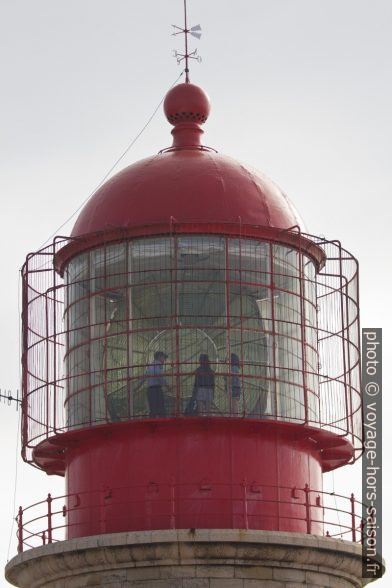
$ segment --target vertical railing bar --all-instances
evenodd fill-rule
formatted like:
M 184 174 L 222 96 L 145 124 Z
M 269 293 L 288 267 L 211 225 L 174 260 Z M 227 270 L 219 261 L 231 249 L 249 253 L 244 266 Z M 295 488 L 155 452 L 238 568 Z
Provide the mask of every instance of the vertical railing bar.
M 49 354 L 49 319 L 48 300 L 50 300 L 50 297 L 47 292 L 44 294 L 45 314 L 45 335 L 46 333 L 45 342 L 45 378 L 45 400 L 46 398 L 45 414 L 46 424 L 45 422 L 46 436 L 48 439 L 49 435 L 49 373 L 49 361 L 50 363 Z
M 54 287 L 53 298 L 53 382 L 52 386 L 53 404 L 53 423 L 52 428 L 55 433 L 56 431 L 56 407 L 57 393 L 56 395 L 57 387 L 57 314 L 57 297 L 56 276 L 57 276 L 54 264 L 52 266 L 52 279 Z M 55 239 L 52 245 L 52 255 L 54 260 L 55 254 Z
M 176 527 L 175 505 L 175 483 L 173 479 L 171 481 L 170 489 L 171 509 L 170 524 L 170 528 L 175 529 Z
M 231 322 L 230 299 L 230 289 L 231 287 L 229 257 L 229 237 L 225 237 L 225 274 L 226 282 L 225 286 L 226 292 L 226 324 L 227 328 L 226 337 L 226 350 L 227 362 L 226 367 L 230 366 L 229 373 L 226 377 L 226 391 L 229 401 L 229 413 L 232 417 L 232 400 L 231 377 Z
M 48 512 L 47 510 L 48 528 L 48 544 L 52 543 L 52 505 L 51 507 L 52 502 L 52 498 L 50 493 L 49 493 L 47 498 Z
M 359 395 L 360 409 L 359 413 L 361 421 L 360 423 L 361 427 L 361 432 L 362 440 L 364 437 L 364 420 L 362 414 L 363 410 L 362 405 L 362 398 L 361 394 L 362 386 L 362 375 L 360 367 L 361 349 L 361 334 L 360 325 L 359 302 L 359 270 L 358 261 L 354 258 L 356 268 L 356 272 L 355 276 L 356 280 L 356 306 L 357 326 L 358 324 L 357 333 L 357 348 L 359 356 L 358 376 L 359 388 Z M 356 418 L 358 419 L 358 415 Z
M 241 387 L 242 391 L 243 407 L 242 416 L 245 417 L 246 415 L 246 399 L 244 381 L 244 373 L 245 369 L 248 370 L 247 366 L 244 370 L 244 354 L 243 331 L 243 299 L 242 276 L 242 221 L 241 217 L 238 217 L 239 223 L 239 277 L 240 299 L 240 337 L 241 359 L 241 364 L 242 368 L 241 375 Z
M 89 400 L 89 419 L 91 424 L 93 420 L 93 395 L 96 395 L 97 399 L 96 402 L 100 404 L 99 395 L 96 394 L 96 384 L 97 376 L 96 371 L 100 370 L 97 359 L 100 355 L 96 352 L 100 341 L 95 336 L 96 332 L 97 314 L 96 310 L 97 304 L 96 288 L 97 282 L 96 274 L 97 264 L 93 263 L 95 252 L 91 251 L 87 253 L 88 257 L 87 279 L 88 285 L 88 318 L 89 316 L 88 329 L 89 352 L 88 356 L 89 360 L 88 390 Z M 103 296 L 103 303 L 106 311 L 106 298 Z M 107 286 L 105 282 L 104 286 L 106 291 Z M 105 418 L 107 418 L 107 414 L 105 411 Z M 104 258 L 104 264 L 106 263 Z M 106 323 L 105 328 L 106 331 Z
M 350 330 L 349 323 L 350 325 L 349 310 L 349 301 L 348 282 L 345 276 L 345 288 L 346 316 L 346 322 L 347 326 L 346 333 L 347 340 L 346 343 L 347 353 L 348 369 L 347 373 L 348 381 L 349 403 L 350 407 L 350 437 L 353 443 L 353 439 L 352 437 L 354 429 L 353 420 L 353 415 L 352 392 L 352 381 L 351 379 L 352 373 L 350 355 Z
M 301 241 L 298 253 L 299 287 L 300 285 L 300 307 L 301 329 L 301 346 L 302 356 L 301 360 L 302 366 L 302 377 L 304 397 L 304 424 L 307 425 L 309 420 L 308 390 L 307 373 L 307 361 L 306 343 L 307 339 L 306 320 L 305 298 L 306 298 L 305 282 L 304 263 Z
M 351 493 L 350 499 L 351 505 L 351 515 L 352 535 L 352 540 L 355 544 L 356 540 L 356 528 L 355 509 L 355 500 L 354 493 Z
M 104 393 L 105 415 L 105 421 L 108 422 L 109 421 L 108 398 L 108 351 L 109 339 L 108 334 L 110 326 L 108 324 L 107 312 L 107 308 L 106 297 L 104 303 L 104 321 L 105 325 L 104 344 Z M 103 283 L 106 291 L 108 287 L 107 272 L 107 245 L 106 240 L 103 245 Z M 94 280 L 94 290 L 95 292 L 96 283 Z M 95 271 L 96 267 L 94 267 L 94 277 L 95 275 Z M 90 392 L 90 398 L 91 396 L 91 390 Z M 90 261 L 91 264 L 91 258 Z
M 181 405 L 180 407 L 181 397 L 180 372 L 181 367 L 180 362 L 180 333 L 179 329 L 181 328 L 179 317 L 180 306 L 179 301 L 178 274 L 178 237 L 175 232 L 175 227 L 173 222 L 171 225 L 172 236 L 174 244 L 174 286 L 175 284 L 174 293 L 175 302 L 174 311 L 175 315 L 174 319 L 175 327 L 175 360 L 176 394 L 176 416 L 180 416 L 181 412 Z
M 246 479 L 244 479 L 242 484 L 243 488 L 243 499 L 244 505 L 243 503 L 244 523 L 244 527 L 247 531 L 249 528 L 248 514 L 247 493 L 247 483 Z
M 22 506 L 20 506 L 18 512 L 17 520 L 18 524 L 18 552 L 19 554 L 23 552 L 23 510 Z
M 134 403 L 133 392 L 134 386 L 133 353 L 133 329 L 132 298 L 133 294 L 132 289 L 133 280 L 132 279 L 132 253 L 130 254 L 130 249 L 132 251 L 132 240 L 125 241 L 125 274 L 126 280 L 122 280 L 125 282 L 125 303 L 126 307 L 125 316 L 127 328 L 126 327 L 127 335 L 126 333 L 127 343 L 126 347 L 127 351 L 127 390 L 128 412 L 129 417 L 133 417 L 134 411 Z
M 340 284 L 339 293 L 340 297 L 341 327 L 342 346 L 343 360 L 343 367 L 344 385 L 346 412 L 346 434 L 349 434 L 349 410 L 347 394 L 348 394 L 347 385 L 347 373 L 346 350 L 346 344 L 345 337 L 346 331 L 345 326 L 344 309 L 343 294 L 344 290 L 343 283 L 344 278 L 343 274 L 342 259 L 342 248 L 340 242 L 334 246 L 337 246 L 339 250 L 339 274 Z
M 275 313 L 274 294 L 274 287 L 275 283 L 274 276 L 274 246 L 272 242 L 269 243 L 270 261 L 270 293 L 271 315 L 272 327 L 271 331 L 272 347 L 273 374 L 274 390 L 275 418 L 278 416 L 278 393 L 277 370 L 277 355 L 276 328 Z
M 316 382 L 317 388 L 318 410 L 318 421 L 321 426 L 322 423 L 322 408 L 321 401 L 320 378 L 320 352 L 319 329 L 319 314 L 320 310 L 319 305 L 319 299 L 318 292 L 319 288 L 318 275 L 315 270 L 314 279 L 314 290 L 316 310 L 316 318 L 315 323 L 316 333 L 317 355 L 317 375 Z M 323 250 L 325 253 L 325 246 Z
M 310 489 L 308 484 L 305 484 L 304 490 L 305 496 L 305 510 L 306 522 L 307 534 L 311 534 L 311 525 L 310 506 L 310 498 L 309 493 L 310 495 Z

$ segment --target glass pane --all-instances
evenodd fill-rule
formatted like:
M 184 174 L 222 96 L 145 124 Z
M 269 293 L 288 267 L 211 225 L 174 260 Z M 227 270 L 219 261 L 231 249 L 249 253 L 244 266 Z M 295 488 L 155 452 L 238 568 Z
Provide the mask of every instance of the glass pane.
M 270 243 L 254 241 L 243 239 L 229 239 L 228 248 L 230 272 L 230 280 L 237 282 L 253 283 L 260 284 L 270 284 Z
M 305 420 L 305 405 L 308 405 L 308 419 L 318 420 L 318 347 L 316 327 L 317 315 L 313 264 L 303 256 L 303 273 L 299 269 L 300 255 L 291 248 L 260 241 L 201 235 L 139 239 L 131 242 L 107 246 L 79 256 L 71 261 L 67 269 L 67 305 L 64 316 L 67 323 L 68 424 L 74 426 L 140 417 L 194 414 L 189 407 L 198 404 L 199 413 L 257 418 L 281 418 L 285 420 Z M 210 380 L 197 376 L 207 364 Z M 209 386 L 199 384 L 205 380 L 210 382 Z M 303 399 L 307 390 L 307 404 Z
M 275 287 L 294 293 L 299 294 L 300 292 L 300 286 L 299 279 L 300 275 L 299 270 L 299 255 L 297 251 L 278 245 L 272 245 L 273 257 L 273 261 L 274 283 Z

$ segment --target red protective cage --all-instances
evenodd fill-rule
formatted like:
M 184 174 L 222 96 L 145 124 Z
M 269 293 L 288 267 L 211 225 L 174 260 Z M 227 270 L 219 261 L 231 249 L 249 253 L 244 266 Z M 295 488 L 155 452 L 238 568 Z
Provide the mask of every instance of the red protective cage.
M 28 256 L 23 267 L 23 405 L 22 440 L 24 460 L 34 463 L 33 452 L 39 444 L 54 436 L 99 425 L 153 418 L 187 418 L 191 413 L 195 374 L 202 354 L 207 357 L 214 375 L 214 395 L 204 403 L 202 416 L 285 422 L 329 431 L 353 446 L 353 460 L 360 455 L 362 444 L 358 287 L 358 267 L 356 259 L 336 241 L 300 234 L 298 230 L 281 231 L 272 240 L 254 226 L 251 235 L 239 226 L 236 234 L 223 228 L 213 233 L 207 227 L 196 234 L 185 226 L 171 229 L 170 234 L 126 236 L 118 232 L 117 239 L 100 237 L 95 244 L 79 239 L 56 238 L 52 244 Z M 149 369 L 158 353 L 166 355 L 163 373 L 165 396 L 159 409 L 152 413 L 146 391 Z M 74 252 L 57 271 L 64 247 Z

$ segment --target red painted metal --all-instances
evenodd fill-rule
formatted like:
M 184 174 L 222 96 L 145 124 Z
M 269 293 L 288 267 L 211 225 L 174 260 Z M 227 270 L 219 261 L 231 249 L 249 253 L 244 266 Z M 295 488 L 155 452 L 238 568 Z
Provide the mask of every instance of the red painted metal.
M 164 106 L 166 117 L 174 127 L 172 132 L 174 140 L 173 146 L 157 155 L 135 163 L 112 178 L 101 187 L 88 202 L 81 212 L 72 232 L 73 237 L 105 231 L 109 229 L 127 229 L 149 225 L 164 224 L 174 217 L 178 223 L 191 222 L 236 223 L 240 217 L 242 223 L 284 229 L 298 225 L 303 226 L 302 220 L 284 193 L 270 180 L 254 170 L 228 157 L 223 156 L 201 145 L 202 124 L 206 121 L 210 110 L 210 101 L 203 89 L 193 84 L 177 84 L 166 95 Z
M 229 496 L 240 499 L 235 490 L 244 479 L 257 486 L 288 486 L 293 483 L 302 488 L 305 480 L 311 480 L 313 487 L 321 487 L 321 470 L 319 454 L 313 442 L 308 440 L 299 441 L 296 428 L 265 427 L 245 426 L 243 421 L 207 419 L 205 423 L 197 419 L 174 420 L 158 423 L 143 423 L 116 431 L 112 428 L 106 435 L 95 436 L 77 446 L 70 446 L 66 454 L 67 488 L 69 493 L 90 494 L 100 488 L 127 487 L 126 494 L 117 491 L 105 505 L 111 511 L 105 532 L 116 532 L 128 530 L 143 530 L 167 528 L 169 492 L 172 476 L 183 491 L 175 496 L 176 528 L 238 528 L 239 520 Z M 272 506 L 259 510 L 248 503 L 248 513 L 252 515 L 253 528 L 276 529 L 300 532 L 307 532 L 302 520 L 296 521 L 296 502 L 278 510 Z M 75 532 L 90 536 L 99 533 L 100 504 L 83 511 L 79 510 L 69 517 L 69 537 L 79 536 Z M 164 520 L 160 510 L 153 510 L 146 517 L 143 504 L 148 500 L 148 493 L 141 494 L 139 487 L 150 487 L 166 502 Z M 199 486 L 201 494 L 208 492 L 210 504 L 216 502 L 213 521 L 209 511 L 205 511 L 202 503 L 196 509 L 194 498 L 194 486 Z M 140 510 L 123 516 L 123 503 L 140 503 Z M 279 501 L 279 492 L 271 489 L 262 498 L 275 504 Z M 322 533 L 321 527 L 313 526 L 313 533 Z M 138 487 L 132 488 L 136 481 Z
M 228 157 L 205 150 L 189 148 L 183 148 L 153 156 L 133 164 L 115 176 L 97 191 L 82 210 L 72 232 L 73 237 L 116 229 L 122 230 L 169 223 L 172 216 L 180 223 L 237 223 L 240 216 L 243 224 L 255 225 L 280 229 L 287 229 L 297 225 L 303 227 L 303 222 L 286 196 L 271 180 L 250 168 Z
M 181 123 L 186 122 L 192 122 L 197 124 L 201 124 L 205 123 L 209 115 L 211 107 L 209 98 L 205 91 L 200 87 L 190 83 L 176 84 L 167 94 L 164 101 L 164 110 L 166 118 L 172 125 L 176 126 Z
M 52 502 L 53 500 L 50 493 L 49 492 L 47 499 L 47 504 L 48 506 L 47 511 L 48 525 L 47 529 L 48 543 L 52 543 Z
M 307 531 L 306 529 L 307 534 L 311 534 L 311 524 L 310 507 L 311 509 L 310 503 L 310 499 L 309 495 L 310 493 L 310 489 L 308 484 L 305 484 L 304 492 L 305 496 L 305 501 L 306 517 Z
M 356 516 L 355 509 L 355 502 L 356 504 L 354 493 L 352 493 L 350 497 L 351 506 L 351 510 L 352 528 L 352 541 L 356 543 L 356 535 L 355 520 Z
M 197 419 L 201 431 L 205 431 L 208 421 L 208 426 L 235 427 L 240 437 L 243 429 L 255 432 L 262 438 L 264 434 L 272 434 L 276 435 L 278 430 L 284 436 L 306 445 L 311 439 L 311 445 L 317 455 L 324 472 L 331 470 L 346 464 L 355 457 L 353 447 L 349 440 L 341 437 L 337 438 L 335 434 L 325 429 L 320 429 L 288 422 L 274 420 L 246 419 L 242 417 L 230 418 L 214 417 L 207 420 L 203 416 L 203 420 Z M 130 432 L 134 435 L 144 435 L 145 431 L 160 429 L 162 435 L 163 426 L 171 427 L 173 422 L 178 427 L 186 428 L 187 424 L 192 422 L 192 418 L 180 416 L 173 419 L 151 419 L 143 420 L 135 419 L 131 421 L 113 423 L 61 433 L 39 443 L 32 452 L 32 459 L 36 465 L 50 474 L 65 475 L 67 466 L 67 455 L 72 447 L 85 444 L 90 445 L 95 444 L 102 445 L 113 431 L 121 436 L 125 431 Z
M 23 271 L 23 401 L 22 438 L 24 459 L 52 474 L 66 475 L 67 487 L 66 505 L 53 511 L 51 494 L 47 499 L 47 521 L 45 530 L 27 531 L 22 508 L 18 520 L 19 550 L 33 537 L 51 543 L 60 528 L 66 529 L 68 538 L 123 531 L 174 528 L 254 528 L 324 534 L 325 492 L 312 490 L 322 486 L 322 473 L 356 460 L 362 449 L 357 261 L 336 242 L 304 234 L 302 220 L 282 191 L 258 172 L 201 145 L 202 124 L 209 114 L 209 99 L 201 89 L 188 83 L 172 89 L 165 100 L 165 112 L 173 127 L 174 146 L 123 170 L 98 190 L 80 213 L 70 239 L 57 238 L 52 245 L 27 258 Z M 213 363 L 215 394 L 212 404 L 198 418 L 187 414 L 198 357 L 207 349 Z M 168 361 L 163 369 L 167 391 L 157 412 L 150 399 L 152 360 L 163 353 Z M 352 496 L 348 525 L 342 527 L 356 539 L 355 500 Z M 60 514 L 66 517 L 65 526 L 52 522 Z
M 300 524 L 312 533 L 313 529 L 323 527 L 324 537 L 350 540 L 355 537 L 355 541 L 362 542 L 363 524 L 361 517 L 361 503 L 348 497 L 307 487 L 302 488 L 278 487 L 271 485 L 257 486 L 243 480 L 234 490 L 236 498 L 230 501 L 235 509 L 239 529 L 256 528 L 254 511 L 275 510 L 296 504 L 296 512 L 292 514 L 296 525 Z M 191 501 L 196 510 L 202 503 L 205 511 L 210 513 L 211 518 L 217 513 L 217 506 L 208 489 L 204 490 L 197 484 L 180 485 L 172 483 L 156 492 L 152 485 L 143 486 L 136 484 L 129 488 L 117 488 L 113 486 L 106 492 L 107 500 L 119 493 L 143 494 L 147 497 L 143 505 L 146 511 L 159 508 L 163 519 L 170 521 L 164 528 L 178 528 L 177 519 L 178 514 L 175 510 L 175 497 L 184 492 L 192 496 Z M 70 520 L 77 511 L 86 513 L 90 506 L 103 506 L 102 501 L 104 494 L 98 489 L 89 494 L 68 494 L 53 498 L 54 508 L 52 515 L 53 537 L 48 543 L 64 540 L 69 534 L 82 536 L 77 524 L 72 525 Z M 20 552 L 45 544 L 47 535 L 46 523 L 48 518 L 46 509 L 47 501 L 44 500 L 22 509 L 24 519 L 19 536 L 20 542 Z M 140 511 L 140 501 L 128 500 L 121 505 L 120 517 L 129 517 L 131 513 Z M 100 518 L 96 523 L 101 528 L 107 528 L 114 518 L 108 503 L 100 511 Z M 270 493 L 280 497 L 275 501 L 269 498 Z M 218 485 L 212 483 L 208 488 L 217 489 Z M 351 506 L 354 511 L 354 519 L 351 515 Z M 321 497 L 322 502 L 317 501 L 317 497 Z M 225 492 L 225 488 L 220 488 L 221 492 Z
M 103 494 L 99 500 L 77 509 L 73 501 L 67 504 L 69 537 L 127 530 L 165 528 L 175 526 L 233 528 L 244 522 L 252 527 L 322 534 L 322 528 L 310 523 L 313 508 L 305 494 L 305 518 L 298 516 L 296 502 L 282 503 L 280 491 L 269 490 L 268 497 L 275 506 L 267 508 L 260 503 L 240 502 L 241 523 L 235 505 L 246 489 L 269 485 L 305 488 L 321 487 L 321 474 L 353 459 L 361 451 L 359 390 L 353 386 L 359 371 L 357 329 L 358 325 L 356 293 L 357 268 L 355 260 L 337 244 L 297 233 L 280 231 L 275 243 L 270 239 L 257 242 L 267 245 L 271 264 L 262 281 L 273 299 L 278 292 L 290 293 L 280 283 L 284 271 L 281 265 L 275 267 L 274 255 L 281 255 L 282 242 L 298 245 L 295 270 L 301 282 L 297 293 L 300 301 L 299 323 L 302 353 L 312 350 L 311 341 L 304 338 L 312 323 L 306 318 L 305 305 L 310 303 L 309 287 L 317 289 L 319 355 L 329 366 L 330 374 L 317 373 L 320 384 L 320 412 L 311 414 L 306 399 L 308 384 L 303 375 L 304 361 L 300 368 L 305 411 L 304 416 L 285 419 L 280 412 L 275 394 L 275 409 L 265 418 L 251 419 L 245 401 L 241 417 L 232 413 L 232 404 L 222 416 L 191 419 L 183 415 L 180 400 L 181 388 L 180 379 L 185 373 L 180 361 L 171 366 L 176 392 L 175 410 L 165 419 L 149 419 L 148 414 L 130 413 L 115 423 L 110 417 L 106 376 L 105 385 L 103 419 L 77 423 L 70 427 L 65 419 L 64 402 L 69 402 L 70 375 L 63 370 L 73 326 L 62 319 L 71 299 L 60 275 L 53 271 L 52 261 L 70 245 L 56 241 L 53 246 L 29 258 L 24 269 L 25 331 L 24 367 L 27 387 L 23 390 L 25 457 L 48 472 L 67 475 L 68 494 L 91 497 L 98 488 Z M 223 283 L 238 285 L 240 294 L 255 278 L 243 278 L 242 253 L 254 240 L 243 236 L 244 229 L 241 222 L 236 231 L 239 236 L 239 278 L 227 264 Z M 273 386 L 284 386 L 286 376 L 280 374 L 279 358 L 274 344 L 270 367 Z M 313 258 L 303 253 L 302 245 L 320 259 L 316 278 L 304 276 L 303 264 Z M 207 511 L 200 495 L 199 509 L 195 506 L 194 491 L 185 492 L 186 484 L 198 484 L 202 493 L 212 492 Z M 94 330 L 95 320 L 91 312 L 91 302 L 95 295 L 87 292 L 83 297 L 90 306 L 83 324 Z M 126 502 L 139 505 L 143 516 L 124 517 L 123 509 Z M 337 348 L 346 353 L 344 365 L 350 376 L 340 374 L 341 362 L 332 370 Z M 272 304 L 271 338 L 278 341 L 280 324 Z M 178 306 L 172 319 L 175 326 L 176 358 L 180 357 Z M 230 266 L 230 248 L 236 236 L 228 234 L 222 251 Z M 139 238 L 115 241 L 148 247 L 150 236 Z M 341 313 L 331 319 L 328 312 L 330 298 L 334 309 L 350 307 L 350 313 Z M 177 241 L 187 232 L 174 233 L 173 226 L 169 245 L 177 252 Z M 159 492 L 166 487 L 163 504 L 151 502 L 151 493 Z M 124 273 L 117 273 L 116 283 L 120 289 L 130 273 L 127 268 Z M 128 363 L 126 381 L 132 381 L 134 365 Z M 226 314 L 231 317 L 231 302 L 225 290 Z M 175 264 L 172 275 L 175 293 L 179 283 L 175 276 L 178 269 Z M 244 323 L 240 323 L 241 345 L 244 346 Z M 42 346 L 47 362 L 37 361 Z M 108 491 L 113 488 L 127 487 L 127 493 Z M 89 273 L 93 272 L 92 253 L 88 258 Z M 110 269 L 103 264 L 104 283 Z M 50 514 L 46 538 L 52 533 Z M 212 484 L 226 491 L 207 490 Z M 127 330 L 134 331 L 130 315 Z M 351 405 L 357 409 L 353 415 L 347 413 Z M 229 377 L 229 373 L 222 368 L 221 378 Z M 100 257 L 107 259 L 106 244 Z M 109 372 L 105 355 L 104 374 Z M 108 321 L 105 305 L 104 325 Z M 107 345 L 107 327 L 103 345 Z M 140 492 L 140 488 L 149 488 L 148 492 Z M 73 251 L 70 259 L 78 259 Z
M 17 519 L 18 529 L 17 533 L 18 541 L 18 553 L 19 553 L 23 552 L 24 542 L 24 531 L 23 514 L 23 510 L 22 506 L 20 506 L 18 512 Z
M 326 440 L 322 456 L 323 470 L 334 469 L 350 458 L 343 446 L 345 437 L 359 453 L 361 446 L 361 413 L 359 387 L 359 357 L 357 287 L 357 265 L 355 260 L 335 243 L 286 232 L 280 232 L 279 241 L 294 244 L 305 244 L 308 251 L 316 251 L 325 265 L 312 281 L 307 280 L 307 284 L 317 289 L 319 361 L 329 366 L 330 374 L 317 373 L 320 383 L 318 426 L 339 438 Z M 34 457 L 46 469 L 56 472 L 63 471 L 61 451 L 52 451 L 44 450 L 42 442 L 57 434 L 65 434 L 69 429 L 65 420 L 64 403 L 67 398 L 66 389 L 70 380 L 66 373 L 64 361 L 72 332 L 70 325 L 63 323 L 65 287 L 62 278 L 53 271 L 53 261 L 69 246 L 57 240 L 54 245 L 28 258 L 24 267 L 23 404 L 23 449 L 26 460 L 31 461 L 31 451 L 39 445 Z M 179 400 L 180 396 L 179 369 L 185 369 L 173 360 L 172 367 L 175 384 L 177 409 L 170 416 L 181 416 Z M 273 356 L 269 367 L 273 382 L 283 381 L 278 372 L 278 358 L 273 344 Z M 344 305 L 350 304 L 350 314 L 329 313 L 330 300 L 337 309 L 342 307 L 340 299 L 347 299 Z M 105 390 L 104 418 L 101 422 L 113 426 L 107 406 L 108 398 Z M 303 349 L 303 333 L 310 328 L 302 311 L 301 318 L 301 344 Z M 277 325 L 273 303 L 271 337 L 276 337 Z M 304 421 L 302 417 L 291 419 L 300 425 L 313 420 L 306 412 Z M 345 373 L 342 372 L 338 353 L 340 349 L 345 355 Z M 134 365 L 128 364 L 129 373 L 123 383 L 132 382 Z M 308 303 L 302 285 L 300 294 L 301 306 Z M 96 320 L 91 316 L 85 324 L 91 329 L 95 328 Z M 280 418 L 277 405 L 268 418 Z M 306 400 L 307 386 L 301 370 L 303 393 Z M 226 273 L 228 287 L 236 281 Z M 129 279 L 126 271 L 124 277 L 118 276 L 117 283 Z M 130 333 L 136 329 L 130 319 L 128 328 Z M 222 378 L 228 375 L 223 365 L 220 369 Z M 49 365 L 40 359 L 42 350 Z M 172 233 L 171 241 L 175 245 L 177 237 Z M 341 402 L 341 397 L 350 398 L 350 402 Z M 273 284 L 274 272 L 272 264 L 270 271 Z M 345 273 L 345 280 L 341 279 L 341 267 Z M 240 273 L 239 288 L 244 288 Z M 307 342 L 305 349 L 310 352 L 312 348 Z M 182 327 L 178 324 L 175 330 L 177 334 Z M 136 418 L 149 416 L 135 413 Z M 242 233 L 242 225 L 237 228 L 237 233 Z M 241 321 L 240 329 L 242 341 L 243 326 Z M 107 364 L 100 377 L 107 373 Z M 92 294 L 86 301 L 95 300 Z M 272 288 L 270 293 L 282 291 Z M 78 429 L 74 429 L 74 435 L 79 435 Z M 172 283 L 177 289 L 177 279 Z M 231 313 L 229 309 L 228 326 Z M 133 418 L 130 410 L 129 419 Z
M 326 255 L 322 245 L 318 245 L 317 238 L 302 233 L 299 226 L 293 226 L 288 229 L 280 229 L 255 225 L 244 225 L 240 218 L 231 223 L 177 222 L 171 216 L 167 222 L 156 224 L 118 229 L 111 229 L 74 238 L 57 238 L 54 243 L 53 258 L 53 264 L 59 274 L 63 276 L 65 267 L 76 255 L 94 248 L 122 242 L 131 238 L 166 235 L 217 235 L 260 239 L 292 247 L 297 250 L 301 250 L 312 259 L 319 272 L 325 265 Z M 26 259 L 26 268 L 30 259 Z M 40 252 L 32 255 L 40 255 Z

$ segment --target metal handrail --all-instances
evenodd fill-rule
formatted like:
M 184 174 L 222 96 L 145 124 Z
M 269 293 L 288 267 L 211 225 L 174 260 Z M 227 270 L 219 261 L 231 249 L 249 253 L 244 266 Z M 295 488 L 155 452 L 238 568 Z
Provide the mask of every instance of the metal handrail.
M 363 523 L 360 513 L 362 513 L 362 503 L 356 500 L 353 493 L 349 497 L 331 492 L 326 492 L 311 488 L 306 484 L 304 488 L 249 483 L 244 480 L 241 484 L 208 484 L 208 490 L 220 488 L 237 489 L 239 498 L 219 498 L 220 502 L 233 502 L 242 504 L 242 515 L 236 513 L 236 517 L 242 516 L 242 528 L 258 528 L 252 525 L 252 519 L 260 515 L 250 513 L 249 506 L 257 503 L 299 506 L 303 508 L 304 515 L 285 513 L 285 519 L 306 522 L 306 534 L 312 534 L 313 524 L 321 525 L 324 530 L 324 537 L 344 539 L 357 543 L 362 543 Z M 82 512 L 93 507 L 102 506 L 107 498 L 112 496 L 118 490 L 143 489 L 147 491 L 151 489 L 151 485 L 132 485 L 88 492 L 68 494 L 53 498 L 50 493 L 45 500 L 35 503 L 24 508 L 20 507 L 16 519 L 17 523 L 18 553 L 39 546 L 64 540 L 70 530 L 85 523 L 73 523 L 66 520 L 72 512 Z M 140 499 L 131 499 L 115 503 L 117 507 L 129 516 L 130 510 L 139 513 L 138 506 L 142 504 L 155 504 L 167 505 L 167 511 L 160 515 L 169 521 L 168 528 L 178 528 L 177 523 L 182 513 L 176 511 L 176 497 L 180 488 L 192 488 L 203 490 L 200 485 L 171 483 L 158 486 L 167 490 L 164 498 L 148 498 L 148 493 Z M 289 490 L 290 500 L 263 498 L 264 490 Z M 186 502 L 205 503 L 216 501 L 216 497 L 195 497 L 181 498 L 182 505 Z M 101 523 L 112 522 L 117 518 L 112 516 L 95 522 Z M 336 499 L 345 501 L 347 508 L 338 508 Z M 218 513 L 204 511 L 203 515 L 207 517 Z M 74 497 L 76 506 L 69 506 Z M 31 514 L 32 519 L 26 520 L 26 514 Z M 88 497 L 85 506 L 81 503 Z M 248 491 L 252 493 L 252 497 L 248 497 Z M 257 498 L 254 496 L 257 486 Z M 320 515 L 316 514 L 319 507 Z M 61 519 L 66 519 L 63 524 Z M 333 501 L 330 505 L 329 500 Z

